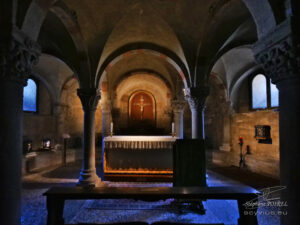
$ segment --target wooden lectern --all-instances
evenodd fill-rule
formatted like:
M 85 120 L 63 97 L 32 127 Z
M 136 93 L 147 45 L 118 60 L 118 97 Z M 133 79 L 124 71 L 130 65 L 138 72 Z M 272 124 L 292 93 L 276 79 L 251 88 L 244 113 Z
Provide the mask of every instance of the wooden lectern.
M 205 150 L 204 141 L 199 139 L 177 139 L 173 147 L 173 186 L 206 186 L 206 177 Z

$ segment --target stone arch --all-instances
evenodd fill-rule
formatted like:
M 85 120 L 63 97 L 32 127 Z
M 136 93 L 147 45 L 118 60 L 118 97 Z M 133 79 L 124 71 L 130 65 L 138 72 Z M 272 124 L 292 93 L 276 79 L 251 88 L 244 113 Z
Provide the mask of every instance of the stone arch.
M 121 60 L 125 57 L 132 54 L 138 54 L 145 53 L 153 55 L 159 57 L 163 60 L 172 65 L 176 70 L 182 79 L 186 88 L 190 85 L 190 76 L 188 70 L 184 64 L 181 60 L 176 54 L 169 50 L 160 46 L 150 43 L 133 43 L 122 47 L 118 49 L 109 55 L 104 61 L 97 72 L 96 83 L 97 87 L 99 85 L 99 81 L 107 72 L 112 66 Z
M 68 77 L 63 83 L 63 84 L 60 91 L 60 97 L 62 94 L 63 90 L 68 88 L 68 85 L 72 82 L 70 81 L 76 80 L 79 84 L 77 77 L 75 75 Z
M 51 102 L 51 116 L 54 112 L 54 107 L 57 102 L 59 102 L 59 97 L 58 97 L 56 92 L 55 91 L 53 86 L 42 76 L 37 73 L 34 72 L 30 75 L 32 75 L 32 77 L 41 82 L 42 82 L 42 83 L 46 88 L 49 94 Z
M 33 0 L 30 5 L 26 13 L 22 26 L 22 31 L 26 33 L 31 39 L 36 40 L 37 40 L 41 27 L 47 14 L 49 9 L 51 8 L 53 4 L 59 0 L 42 0 L 44 1 Z
M 25 16 L 24 21 L 22 27 L 22 31 L 26 33 L 30 37 L 34 40 L 37 40 L 42 26 L 49 11 L 51 11 L 61 22 L 66 29 L 73 42 L 77 52 L 80 57 L 81 62 L 79 67 L 73 63 L 73 66 L 69 61 L 68 64 L 69 66 L 77 70 L 76 76 L 77 76 L 81 86 L 87 86 L 91 83 L 78 74 L 82 71 L 89 74 L 89 76 L 83 76 L 91 79 L 90 63 L 88 54 L 80 28 L 76 16 L 76 12 L 70 9 L 64 2 L 55 0 L 46 0 L 40 1 L 34 0 L 30 5 Z M 61 57 L 57 55 L 56 57 Z
M 236 77 L 236 78 L 232 84 L 229 90 L 229 98 L 232 103 L 233 108 L 236 110 L 237 110 L 237 99 L 239 95 L 239 91 L 243 82 L 252 74 L 256 71 L 258 71 L 262 69 L 260 65 L 256 65 L 245 71 L 239 76 Z
M 137 74 L 145 74 L 154 75 L 160 78 L 165 84 L 169 89 L 170 91 L 171 97 L 172 99 L 175 98 L 175 89 L 165 77 L 161 74 L 155 70 L 137 69 L 136 70 L 132 70 L 127 72 L 126 73 L 121 75 L 116 81 L 113 85 L 113 90 L 116 90 L 117 86 L 124 80 L 129 76 Z
M 274 14 L 274 13 L 268 0 L 242 0 L 248 9 L 252 16 L 256 24 L 258 36 L 260 38 L 268 34 L 276 25 L 276 20 Z

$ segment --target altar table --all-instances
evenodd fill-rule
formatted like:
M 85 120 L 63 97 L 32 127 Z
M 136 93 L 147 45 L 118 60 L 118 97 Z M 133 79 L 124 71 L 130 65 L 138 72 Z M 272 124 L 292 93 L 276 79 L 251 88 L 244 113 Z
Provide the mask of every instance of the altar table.
M 173 168 L 173 161 L 172 157 L 173 145 L 177 138 L 170 136 L 108 136 L 103 139 L 103 161 L 104 173 L 119 173 L 123 174 L 127 173 L 134 174 L 172 174 Z

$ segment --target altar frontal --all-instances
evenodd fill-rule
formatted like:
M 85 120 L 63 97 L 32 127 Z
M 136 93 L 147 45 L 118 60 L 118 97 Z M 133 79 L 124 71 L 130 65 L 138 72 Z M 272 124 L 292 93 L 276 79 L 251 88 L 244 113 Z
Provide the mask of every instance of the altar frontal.
M 103 164 L 104 174 L 166 174 L 173 175 L 173 159 L 172 155 L 174 142 L 176 141 L 176 137 L 168 136 L 108 136 L 103 139 Z

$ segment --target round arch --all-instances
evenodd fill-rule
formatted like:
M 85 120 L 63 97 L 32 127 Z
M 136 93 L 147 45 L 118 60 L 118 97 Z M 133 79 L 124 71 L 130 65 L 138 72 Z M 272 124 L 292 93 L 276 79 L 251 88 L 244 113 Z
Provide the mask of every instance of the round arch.
M 260 38 L 264 36 L 270 32 L 276 25 L 276 20 L 271 6 L 268 0 L 242 0 L 248 9 L 254 20 L 257 28 L 258 38 Z
M 171 51 L 165 48 L 155 45 L 151 43 L 134 43 L 122 47 L 110 54 L 104 61 L 100 67 L 98 67 L 96 79 L 96 85 L 98 88 L 101 77 L 105 75 L 109 69 L 122 59 L 130 55 L 137 54 L 150 54 L 160 58 L 168 63 L 173 66 L 178 73 L 182 79 L 185 87 L 189 87 L 191 81 L 189 72 L 185 65 L 177 55 Z
M 148 119 L 150 119 L 154 121 L 155 124 L 156 122 L 156 101 L 154 95 L 150 92 L 146 90 L 141 90 L 143 89 L 135 91 L 129 96 L 128 103 L 128 115 L 131 120 L 134 116 L 133 113 L 134 115 L 133 105 L 135 104 L 134 101 L 136 98 L 141 96 L 140 103 L 141 104 L 137 106 L 141 109 L 141 114 L 143 117 L 144 111 L 144 107 L 148 107 L 144 101 L 148 101 L 145 98 L 144 100 L 143 95 L 146 95 L 146 98 L 148 97 L 151 101 L 151 104 L 152 112 L 149 112 L 149 115 L 145 115 L 149 117 Z M 142 117 L 141 119 L 143 119 Z
M 54 112 L 54 108 L 55 104 L 59 102 L 59 97 L 52 86 L 50 84 L 44 77 L 35 72 L 32 72 L 30 78 L 32 78 L 37 81 L 41 82 L 46 88 L 49 94 L 51 102 L 51 116 Z

